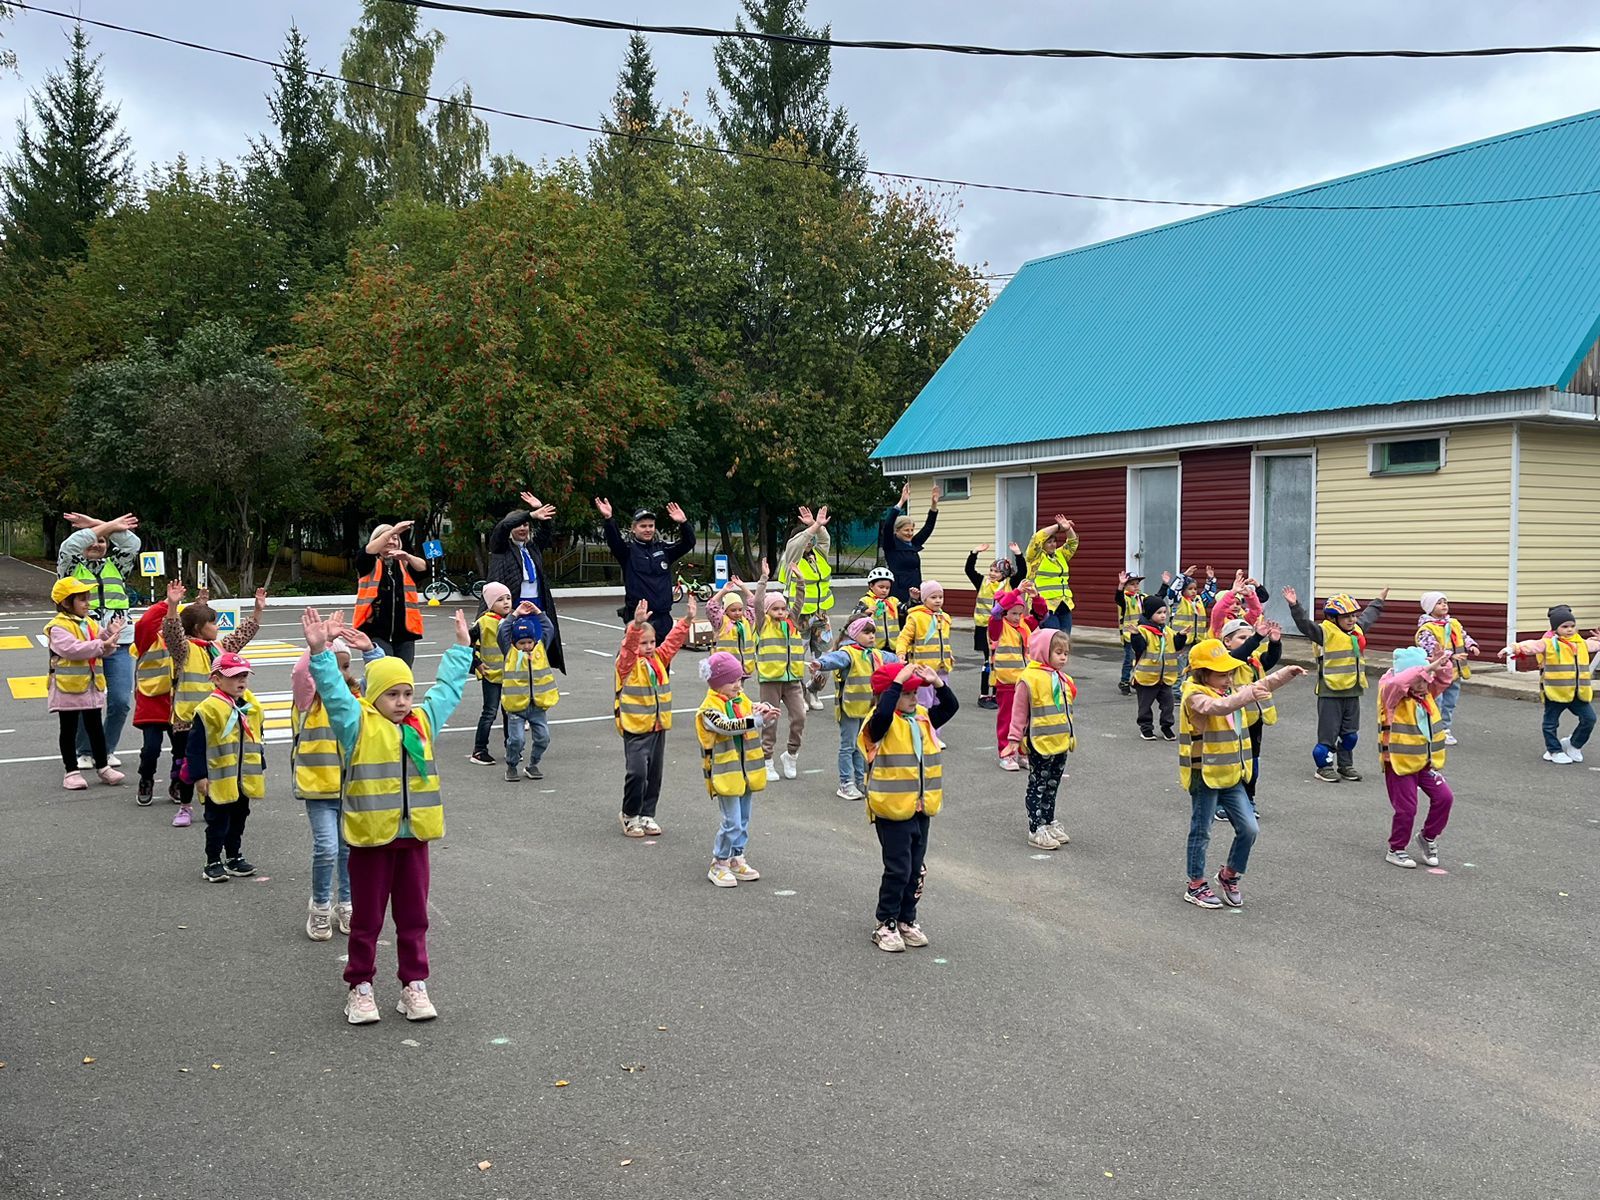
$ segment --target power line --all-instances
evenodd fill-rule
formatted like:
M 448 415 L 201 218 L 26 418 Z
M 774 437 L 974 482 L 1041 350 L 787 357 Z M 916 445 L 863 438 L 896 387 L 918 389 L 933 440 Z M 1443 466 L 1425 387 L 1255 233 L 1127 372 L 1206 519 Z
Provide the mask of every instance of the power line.
M 1130 196 L 1041 188 L 872 169 L 861 172 L 881 179 L 1007 193 L 1100 202 L 1219 211 L 1242 209 L 1285 211 L 1357 212 L 1455 209 L 1560 200 L 1600 195 L 1600 188 L 1530 195 L 1416 203 L 1350 205 L 1253 201 L 1235 204 Z M 813 161 L 751 148 L 739 150 L 655 134 L 616 130 L 463 101 L 308 68 L 305 74 L 321 80 L 424 101 L 435 105 L 463 107 L 475 112 L 580 132 L 726 156 L 787 163 L 823 169 Z M 232 50 L 14 0 L 5 0 L 6 6 L 280 70 L 283 62 Z M 1472 148 L 1464 145 L 1429 156 L 1429 161 L 1451 157 Z
M 1449 59 L 1544 55 L 1576 55 L 1600 53 L 1600 46 L 1586 45 L 1503 46 L 1459 49 L 1373 49 L 1271 52 L 1243 51 L 1124 51 L 1088 48 L 1010 48 L 980 45 L 864 39 L 840 39 L 740 29 L 720 29 L 696 26 L 657 25 L 449 2 L 445 0 L 388 0 L 414 8 L 566 25 L 601 30 L 714 39 L 728 38 L 831 49 L 938 52 L 971 56 L 1055 59 L 1100 59 L 1150 61 L 1218 60 L 1241 61 L 1323 61 L 1353 59 Z

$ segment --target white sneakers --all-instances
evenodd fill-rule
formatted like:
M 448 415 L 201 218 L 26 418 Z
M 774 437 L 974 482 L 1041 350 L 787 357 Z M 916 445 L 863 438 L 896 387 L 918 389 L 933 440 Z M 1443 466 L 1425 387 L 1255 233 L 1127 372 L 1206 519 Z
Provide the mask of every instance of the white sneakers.
M 824 703 L 819 694 L 809 691 L 805 691 L 805 698 L 806 706 L 809 710 L 820 711 L 824 708 Z
M 1013 772 L 1021 770 L 1020 764 L 1016 756 L 1000 756 L 999 761 L 1000 769 Z
M 1401 868 L 1414 869 L 1419 865 L 1405 849 L 1397 850 L 1390 849 L 1386 854 L 1386 862 Z
M 1070 839 L 1062 823 L 1058 820 L 1054 820 L 1046 827 L 1051 836 L 1061 845 L 1069 844 Z
M 1567 765 L 1572 764 L 1575 760 L 1564 750 L 1553 753 L 1548 751 L 1544 752 L 1543 757 L 1545 761 L 1560 765 Z
M 1447 747 L 1455 746 L 1459 744 L 1457 740 L 1452 733 L 1447 730 L 1445 735 L 1444 742 Z
M 630 817 L 624 813 L 619 813 L 619 820 L 624 836 L 632 838 L 642 838 L 646 835 L 639 818 Z
M 766 780 L 769 782 L 776 782 L 780 777 L 773 760 L 768 759 L 765 766 Z
M 333 911 L 331 905 L 319 906 L 311 901 L 308 905 L 308 915 L 305 926 L 307 936 L 313 941 L 326 941 L 331 939 L 333 934 Z
M 364 982 L 349 990 L 344 1010 L 348 1023 L 354 1025 L 374 1023 L 380 1020 L 372 985 Z
M 843 783 L 835 793 L 839 798 L 848 801 L 859 801 L 865 798 L 863 793 L 852 782 Z
M 729 869 L 738 882 L 752 882 L 761 878 L 759 871 L 749 864 L 743 856 L 735 856 L 729 860 Z
M 708 872 L 708 879 L 716 886 L 722 888 L 732 888 L 737 886 L 739 881 L 727 862 L 714 861 Z
M 791 780 L 796 779 L 798 774 L 797 758 L 795 754 L 785 751 L 779 755 L 779 762 L 783 778 Z
M 1038 829 L 1027 833 L 1027 844 L 1035 848 L 1052 851 L 1060 848 L 1061 843 L 1053 836 L 1050 827 L 1042 824 Z
M 1560 738 L 1560 743 L 1564 752 L 1573 763 L 1580 763 L 1584 761 L 1584 756 L 1581 750 L 1573 745 L 1570 737 Z
M 425 981 L 418 980 L 406 985 L 397 1004 L 397 1010 L 409 1021 L 424 1021 L 436 1018 L 438 1014 L 428 995 Z
M 653 837 L 661 835 L 663 831 L 661 826 L 651 816 L 640 816 L 637 821 L 638 826 L 645 835 Z
M 333 914 L 335 922 L 340 933 L 346 935 L 350 934 L 353 909 L 353 904 L 346 902 L 336 902 L 333 908 Z

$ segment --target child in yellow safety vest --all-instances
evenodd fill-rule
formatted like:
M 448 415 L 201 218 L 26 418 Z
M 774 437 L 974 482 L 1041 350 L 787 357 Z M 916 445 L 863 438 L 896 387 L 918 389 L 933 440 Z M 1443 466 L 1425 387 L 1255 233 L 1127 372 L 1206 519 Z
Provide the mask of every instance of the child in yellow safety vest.
M 1130 633 L 1128 645 L 1134 656 L 1133 680 L 1137 696 L 1136 724 L 1144 741 L 1156 741 L 1153 709 L 1159 704 L 1162 737 L 1169 742 L 1176 740 L 1174 725 L 1174 685 L 1178 682 L 1181 670 L 1181 655 L 1188 643 L 1187 634 L 1174 632 L 1169 623 L 1170 609 L 1166 600 L 1158 595 L 1146 597 L 1142 603 L 1140 624 Z
M 1600 629 L 1593 630 L 1588 638 L 1580 637 L 1572 607 L 1562 604 L 1548 609 L 1549 631 L 1540 640 L 1515 643 L 1500 650 L 1498 657 L 1527 656 L 1540 663 L 1543 716 L 1544 760 L 1559 765 L 1583 762 L 1583 749 L 1594 729 L 1592 658 L 1600 653 Z M 1577 717 L 1577 726 L 1569 737 L 1560 736 L 1560 716 L 1569 711 Z
M 1198 566 L 1189 566 L 1177 578 L 1163 570 L 1161 593 L 1169 605 L 1169 625 L 1174 633 L 1183 635 L 1187 645 L 1192 645 L 1208 636 L 1210 630 L 1209 611 L 1216 598 L 1217 580 L 1213 569 L 1207 565 L 1204 582 L 1200 579 Z M 1179 650 L 1180 685 L 1186 668 L 1186 653 Z
M 1479 654 L 1480 646 L 1465 630 L 1461 622 L 1451 615 L 1448 598 L 1442 591 L 1423 592 L 1420 601 L 1422 610 L 1415 637 L 1416 643 L 1430 660 L 1444 650 L 1451 655 L 1454 678 L 1438 699 L 1446 746 L 1458 744 L 1453 732 L 1453 716 L 1459 700 L 1462 682 L 1472 677 L 1467 658 Z
M 1284 667 L 1247 686 L 1239 686 L 1239 674 L 1248 664 L 1228 654 L 1220 640 L 1207 638 L 1190 649 L 1190 677 L 1184 686 L 1179 709 L 1179 783 L 1191 796 L 1191 815 L 1186 854 L 1186 902 L 1208 909 L 1243 906 L 1240 882 L 1259 829 L 1243 783 L 1253 770 L 1242 708 L 1269 700 L 1273 692 L 1306 671 L 1298 666 Z M 1220 807 L 1233 827 L 1234 837 L 1226 863 L 1216 875 L 1222 899 L 1209 887 L 1206 860 L 1214 814 Z
M 843 800 L 856 801 L 864 799 L 866 760 L 858 745 L 861 725 L 872 709 L 871 677 L 880 666 L 901 661 L 893 652 L 876 650 L 878 639 L 876 627 L 870 618 L 859 617 L 846 626 L 844 645 L 821 656 L 814 665 L 818 671 L 835 671 L 835 708 L 839 726 L 838 787 L 836 795 Z
M 765 595 L 763 614 L 756 633 L 756 673 L 761 701 L 775 708 L 781 706 L 788 714 L 786 750 L 774 763 L 777 734 L 777 719 L 765 723 L 762 730 L 766 779 L 770 782 L 779 778 L 794 779 L 798 776 L 797 756 L 801 748 L 808 712 L 804 696 L 804 684 L 812 671 L 808 665 L 806 631 L 792 616 L 785 596 L 779 593 Z
M 97 776 L 107 785 L 119 785 L 126 776 L 109 765 L 103 721 L 107 692 L 102 660 L 118 647 L 122 626 L 121 616 L 115 617 L 103 631 L 88 614 L 91 585 L 71 576 L 56 581 L 50 594 L 57 611 L 44 628 L 48 644 L 48 710 L 59 717 L 59 746 L 64 767 L 63 787 L 68 790 L 84 790 L 88 786 L 77 766 L 76 740 L 80 724 L 88 737 Z
M 1439 865 L 1437 842 L 1448 822 L 1453 802 L 1452 792 L 1442 773 L 1446 754 L 1445 738 L 1446 728 L 1438 699 L 1454 680 L 1451 651 L 1443 647 L 1431 660 L 1420 647 L 1412 646 L 1395 650 L 1392 669 L 1379 680 L 1378 713 L 1380 723 L 1379 754 L 1388 796 L 1394 812 L 1386 861 L 1398 867 L 1414 869 L 1418 864 L 1408 851 L 1417 812 L 1419 787 L 1429 798 L 1429 811 L 1416 842 L 1421 861 L 1431 868 Z
M 916 920 L 925 879 L 929 821 L 943 806 L 942 748 L 935 731 L 957 713 L 959 702 L 929 664 L 887 663 L 875 670 L 871 683 L 876 702 L 861 731 L 859 745 L 867 761 L 866 790 L 867 813 L 880 841 L 884 866 L 878 897 L 872 941 L 881 950 L 895 952 L 927 946 L 930 941 Z M 931 688 L 937 700 L 931 710 L 917 702 L 921 688 Z
M 997 598 L 1010 579 L 1023 580 L 1026 576 L 1026 566 L 1020 546 L 1013 542 L 1009 548 L 1014 558 L 997 558 L 990 562 L 984 575 L 980 576 L 977 570 L 978 555 L 990 552 L 990 544 L 982 543 L 972 549 L 964 565 L 964 572 L 976 591 L 974 606 L 974 648 L 984 661 L 980 682 L 979 708 L 997 709 L 999 701 L 989 662 L 990 644 L 989 634 L 992 622 L 998 620 L 995 616 Z
M 1354 767 L 1353 752 L 1359 736 L 1361 698 L 1367 684 L 1365 657 L 1366 636 L 1381 615 L 1390 589 L 1386 588 L 1364 609 L 1349 593 L 1330 596 L 1324 604 L 1322 621 L 1314 624 L 1300 604 L 1296 590 L 1289 586 L 1282 590 L 1297 628 L 1312 642 L 1317 665 L 1317 741 L 1313 749 L 1316 778 L 1324 782 L 1361 781 L 1361 773 Z
M 1032 581 L 1024 578 L 1016 589 L 1000 591 L 994 611 L 1001 614 L 991 622 L 987 631 L 987 662 L 995 682 L 997 703 L 996 738 L 1000 768 L 1010 771 L 1021 770 L 1016 756 L 1007 752 L 1013 707 L 1018 682 L 1028 662 L 1028 645 L 1031 637 L 1049 614 L 1048 604 L 1038 593 Z
M 1027 844 L 1037 849 L 1055 850 L 1071 841 L 1056 812 L 1057 798 L 1068 755 L 1076 746 L 1073 708 L 1077 692 L 1074 680 L 1065 672 L 1070 658 L 1070 636 L 1062 631 L 1041 628 L 1030 636 L 1027 653 L 1028 661 L 1019 678 L 1008 731 L 1006 752 L 1014 759 L 1018 753 L 1026 753 L 1029 763 L 1029 780 L 1026 793 Z
M 1262 621 L 1254 626 L 1242 619 L 1232 618 L 1220 628 L 1219 637 L 1228 653 L 1246 664 L 1236 675 L 1235 686 L 1243 688 L 1259 681 L 1276 667 L 1282 656 L 1282 627 L 1273 621 Z M 1249 729 L 1251 748 L 1251 770 L 1243 783 L 1253 811 L 1258 816 L 1257 790 L 1260 777 L 1260 758 L 1265 726 L 1277 724 L 1278 716 L 1274 701 L 1270 697 L 1246 705 L 1242 712 Z M 1227 820 L 1226 812 L 1218 808 L 1216 820 Z
M 251 664 L 232 652 L 219 655 L 211 668 L 212 691 L 196 706 L 186 748 L 185 776 L 203 801 L 206 863 L 201 876 L 206 882 L 225 882 L 230 878 L 254 875 L 256 867 L 242 856 L 242 836 L 250 811 L 250 802 L 265 796 L 264 709 L 248 689 Z
M 755 622 L 752 614 L 763 613 L 770 568 L 767 559 L 761 561 L 761 571 L 754 592 L 736 575 L 707 602 L 707 619 L 714 632 L 715 649 L 729 653 L 741 661 L 745 680 L 755 675 Z
M 474 673 L 481 682 L 482 704 L 475 731 L 473 751 L 467 760 L 477 765 L 495 765 L 496 761 L 489 752 L 488 743 L 493 725 L 502 712 L 502 693 L 505 652 L 499 642 L 499 632 L 503 622 L 511 615 L 513 604 L 509 587 L 502 583 L 491 582 L 484 585 L 482 598 L 485 608 L 471 627 L 472 644 L 475 650 Z M 509 724 L 503 722 L 503 729 L 509 737 Z
M 693 595 L 688 596 L 687 616 L 673 624 L 658 647 L 647 600 L 638 602 L 633 619 L 627 626 L 615 665 L 614 721 L 623 741 L 625 764 L 622 809 L 618 816 L 624 835 L 633 838 L 659 835 L 663 830 L 655 819 L 666 757 L 666 735 L 672 724 L 671 662 L 688 638 L 690 628 L 699 608 Z
M 721 821 L 715 838 L 708 878 L 717 887 L 729 888 L 760 879 L 760 874 L 746 859 L 753 793 L 764 789 L 767 781 L 759 733 L 765 722 L 778 716 L 776 708 L 764 703 L 753 704 L 742 692 L 743 665 L 735 655 L 717 650 L 701 663 L 698 673 L 709 688 L 697 712 L 695 726 L 702 753 L 702 764 L 709 795 L 719 803 Z
M 472 666 L 469 623 L 463 611 L 455 613 L 454 642 L 441 658 L 435 683 L 418 703 L 410 665 L 392 655 L 367 664 L 362 698 L 353 695 L 329 647 L 328 626 L 312 608 L 301 616 L 310 655 L 309 667 L 347 766 L 341 829 L 350 850 L 348 861 L 353 908 L 344 979 L 348 989 L 343 1010 L 349 1024 L 366 1024 L 380 1019 L 373 988 L 377 944 L 387 911 L 392 911 L 401 988 L 397 1009 L 409 1021 L 428 1020 L 438 1015 L 428 992 L 427 928 L 430 867 L 428 843 L 444 836 L 445 825 L 435 743 L 438 734 L 459 704 Z
M 953 642 L 951 635 L 951 617 L 944 609 L 945 593 L 942 584 L 933 580 L 924 580 L 919 587 L 919 603 L 908 612 L 895 646 L 902 661 L 926 665 L 933 669 L 940 683 L 946 682 L 954 666 Z M 931 685 L 924 685 L 919 691 L 918 702 L 930 709 L 935 701 Z
M 1140 621 L 1143 605 L 1147 598 L 1140 587 L 1144 576 L 1120 571 L 1118 578 L 1118 586 L 1114 594 L 1114 603 L 1123 650 L 1123 660 L 1119 682 L 1119 690 L 1123 696 L 1132 695 L 1131 675 L 1135 658 L 1131 638 Z
M 497 632 L 497 645 L 503 656 L 502 701 L 505 713 L 505 779 L 510 783 L 519 780 L 518 766 L 526 742 L 529 760 L 520 778 L 536 781 L 544 778 L 539 765 L 551 741 L 548 712 L 559 701 L 559 691 L 545 648 L 555 628 L 543 619 L 543 612 L 528 600 L 520 603 L 513 620 L 502 622 Z
M 864 616 L 872 619 L 879 634 L 880 643 L 886 646 L 894 645 L 900 634 L 904 615 L 899 599 L 892 595 L 894 576 L 888 568 L 880 566 L 870 570 L 867 576 L 867 590 L 852 612 L 846 624 Z M 841 629 L 839 641 L 842 645 L 844 633 Z

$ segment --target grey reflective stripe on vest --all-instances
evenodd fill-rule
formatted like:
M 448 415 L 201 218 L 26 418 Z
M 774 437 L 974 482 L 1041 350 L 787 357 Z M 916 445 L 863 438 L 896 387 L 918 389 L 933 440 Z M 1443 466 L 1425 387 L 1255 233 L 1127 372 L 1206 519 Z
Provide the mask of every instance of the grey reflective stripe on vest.
M 73 678 L 81 677 L 86 679 L 92 675 L 92 669 L 88 660 L 74 660 L 60 659 L 51 669 L 58 677 Z
M 927 791 L 929 787 L 941 782 L 938 764 L 934 762 L 923 774 L 923 778 L 896 778 L 886 779 L 874 774 L 870 782 L 869 791 L 881 793 L 921 793 Z
M 344 764 L 341 756 L 338 752 L 315 751 L 303 751 L 297 749 L 294 755 L 294 765 L 313 768 L 328 767 L 340 767 Z

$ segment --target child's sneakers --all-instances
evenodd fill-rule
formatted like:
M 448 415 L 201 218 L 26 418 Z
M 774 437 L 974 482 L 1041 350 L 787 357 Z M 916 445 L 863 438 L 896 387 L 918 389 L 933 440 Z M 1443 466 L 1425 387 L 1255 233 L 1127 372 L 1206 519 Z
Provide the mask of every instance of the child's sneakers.
M 248 877 L 254 875 L 256 871 L 255 866 L 241 856 L 235 856 L 226 862 L 226 871 L 230 876 L 241 877 Z
M 852 781 L 846 781 L 840 785 L 836 793 L 839 798 L 848 801 L 859 801 L 864 799 L 864 795 L 855 785 Z
M 619 820 L 624 836 L 632 838 L 642 838 L 646 835 L 638 817 L 630 817 L 624 813 L 619 813 Z
M 1452 747 L 1458 745 L 1458 740 L 1448 729 L 1445 734 L 1444 743 L 1447 747 Z
M 897 930 L 905 946 L 912 948 L 919 948 L 929 946 L 929 939 L 916 923 L 898 922 Z
M 1217 883 L 1222 892 L 1221 899 L 1225 905 L 1236 908 L 1242 907 L 1243 903 L 1240 882 L 1241 876 L 1237 874 L 1228 875 L 1228 869 L 1224 866 L 1217 874 Z
M 1568 765 L 1575 761 L 1564 751 L 1553 752 L 1547 751 L 1542 755 L 1545 761 L 1560 765 Z M 66 786 L 70 787 L 73 786 L 69 782 Z M 69 781 L 73 776 L 68 776 Z
M 1414 869 L 1419 865 L 1405 849 L 1396 850 L 1390 849 L 1385 856 L 1387 862 L 1398 867 L 1409 869 Z
M 983 709 L 997 710 L 999 706 L 998 699 L 995 697 L 987 694 L 979 697 L 978 706 Z
M 1019 761 L 1016 756 L 1009 756 L 1001 755 L 999 759 L 1000 768 L 1007 771 L 1014 772 L 1021 770 Z
M 1071 841 L 1066 831 L 1060 820 L 1053 820 L 1047 825 L 1043 827 L 1060 845 L 1067 845 Z
M 332 938 L 333 915 L 331 905 L 318 905 L 313 901 L 308 904 L 308 915 L 305 926 L 307 936 L 313 941 L 326 941 Z
M 790 780 L 796 779 L 798 774 L 797 755 L 793 753 L 785 751 L 778 757 L 783 778 Z
M 881 950 L 888 952 L 903 952 L 906 948 L 906 943 L 895 922 L 886 922 L 876 927 L 873 932 L 871 940 Z
M 728 863 L 714 860 L 708 872 L 708 878 L 716 887 L 727 888 L 737 887 L 739 881 L 730 868 Z
M 1174 742 L 1177 740 L 1176 733 L 1170 729 L 1164 729 L 1161 735 L 1162 739 L 1168 742 Z
M 226 882 L 230 878 L 223 863 L 220 861 L 208 862 L 204 868 L 202 874 L 203 880 L 207 882 Z
M 341 902 L 334 905 L 333 913 L 335 922 L 339 932 L 344 935 L 350 935 L 353 907 L 350 902 Z
M 1042 825 L 1038 828 L 1030 831 L 1027 836 L 1027 844 L 1035 848 L 1046 850 L 1055 850 L 1059 848 L 1061 843 L 1053 836 L 1048 826 Z
M 819 694 L 815 692 L 807 691 L 805 694 L 806 706 L 809 710 L 816 711 L 822 711 L 824 704 Z
M 504 777 L 505 781 L 510 782 L 519 782 L 521 779 L 521 773 L 517 765 L 510 763 L 505 766 Z
M 1203 880 L 1199 883 L 1186 886 L 1185 901 L 1205 909 L 1217 909 L 1222 907 L 1222 903 L 1211 889 L 1208 883 Z
M 82 774 L 76 770 L 65 772 L 63 783 L 64 790 L 87 790 L 88 785 Z M 1544 756 L 1548 759 L 1551 757 L 1548 753 Z
M 538 781 L 544 778 L 542 772 L 536 764 L 530 762 L 524 770 L 523 775 L 524 778 L 531 781 Z
M 1582 750 L 1574 746 L 1570 737 L 1565 737 L 1560 739 L 1560 743 L 1563 751 L 1572 762 L 1576 763 L 1580 763 L 1584 761 L 1584 756 Z
M 438 1014 L 428 995 L 425 981 L 418 980 L 406 985 L 397 1004 L 397 1010 L 409 1021 L 424 1021 L 436 1018 Z
M 1416 841 L 1416 845 L 1423 863 L 1430 867 L 1438 867 L 1439 861 L 1437 839 L 1429 839 L 1419 833 Z
M 379 1022 L 380 1017 L 371 983 L 362 983 L 349 990 L 344 1007 L 344 1012 L 349 1024 L 356 1025 Z
M 780 777 L 774 761 L 771 759 L 766 760 L 765 769 L 766 779 L 768 783 L 778 781 Z M 1550 756 L 1546 755 L 1547 759 Z
M 1337 768 L 1337 773 L 1340 779 L 1347 781 L 1361 781 L 1363 777 L 1359 771 L 1354 766 Z
M 182 828 L 190 826 L 192 822 L 192 807 L 187 804 L 181 804 L 172 822 L 173 827 Z
M 1120 681 L 1118 687 L 1122 696 L 1130 696 L 1133 694 L 1131 684 L 1126 681 Z
M 759 871 L 749 864 L 741 854 L 729 859 L 729 869 L 738 882 L 752 882 L 761 878 Z
M 108 764 L 106 767 L 99 768 L 96 773 L 102 784 L 109 786 L 116 786 L 122 784 L 126 777 L 124 773 Z
M 153 781 L 140 780 L 136 797 L 136 804 L 141 807 L 148 807 L 152 805 L 154 796 Z
M 467 761 L 476 765 L 490 766 L 495 765 L 497 761 L 486 750 L 474 750 L 474 752 L 468 756 Z
M 1340 773 L 1330 764 L 1316 769 L 1313 776 L 1320 781 L 1332 783 L 1340 783 Z
M 660 836 L 664 831 L 652 816 L 641 816 L 637 818 L 638 826 L 646 836 L 653 837 Z

